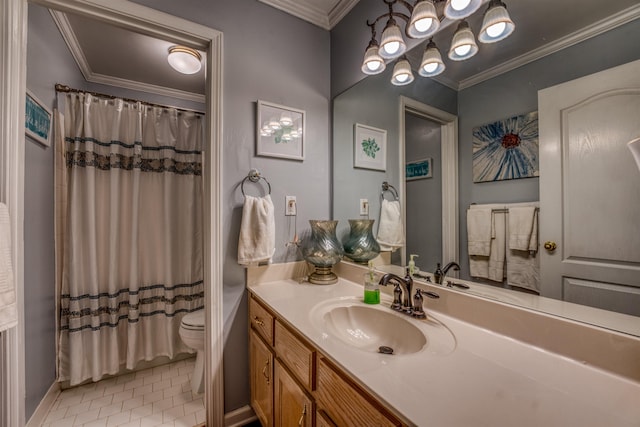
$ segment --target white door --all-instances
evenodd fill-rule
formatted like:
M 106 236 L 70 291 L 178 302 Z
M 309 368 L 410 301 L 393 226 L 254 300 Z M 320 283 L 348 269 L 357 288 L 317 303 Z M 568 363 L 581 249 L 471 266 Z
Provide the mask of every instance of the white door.
M 632 139 L 640 136 L 640 60 L 539 91 L 540 191 L 541 289 L 541 295 L 629 314 L 640 315 L 640 173 L 626 145 Z M 556 245 L 556 250 L 544 249 L 545 241 Z

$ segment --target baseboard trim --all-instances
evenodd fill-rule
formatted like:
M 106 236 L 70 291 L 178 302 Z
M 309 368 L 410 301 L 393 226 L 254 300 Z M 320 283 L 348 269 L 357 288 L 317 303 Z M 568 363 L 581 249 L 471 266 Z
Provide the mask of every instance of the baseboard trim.
M 58 382 L 54 382 L 41 400 L 39 404 L 34 412 L 24 427 L 40 427 L 44 422 L 52 406 L 56 400 L 61 391 L 60 387 Z
M 257 417 L 252 409 L 249 405 L 247 405 L 225 414 L 224 419 L 224 423 L 225 427 L 241 427 L 253 421 L 257 420 Z

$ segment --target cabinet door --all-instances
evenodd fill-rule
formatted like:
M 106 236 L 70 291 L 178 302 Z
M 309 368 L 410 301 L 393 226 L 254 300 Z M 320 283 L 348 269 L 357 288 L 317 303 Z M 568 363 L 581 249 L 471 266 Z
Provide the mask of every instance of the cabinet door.
M 275 373 L 275 411 L 275 426 L 283 426 L 313 427 L 313 409 L 311 400 L 306 394 L 304 390 L 293 378 L 285 368 L 276 360 Z
M 340 426 L 378 426 L 383 427 L 402 426 L 402 423 L 390 414 L 370 396 L 356 388 L 349 380 L 324 358 L 319 358 L 317 377 L 317 387 L 315 396 L 319 407 L 328 415 L 334 423 Z
M 253 330 L 250 333 L 250 340 L 249 344 L 250 350 L 250 371 L 251 393 L 251 405 L 263 427 L 272 427 L 273 389 L 273 354 Z

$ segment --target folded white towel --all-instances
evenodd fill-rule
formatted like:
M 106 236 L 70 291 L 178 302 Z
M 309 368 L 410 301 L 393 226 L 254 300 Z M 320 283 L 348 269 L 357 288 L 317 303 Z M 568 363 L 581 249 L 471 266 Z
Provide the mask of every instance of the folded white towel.
M 245 196 L 239 237 L 238 250 L 238 263 L 244 265 L 254 265 L 265 262 L 270 263 L 275 250 L 275 230 L 274 207 L 270 195 L 262 197 Z
M 496 212 L 494 211 L 492 215 L 492 223 L 493 221 L 492 233 L 493 237 L 491 243 L 491 252 L 489 258 L 489 264 L 488 279 L 493 281 L 502 282 L 505 277 L 506 228 L 507 216 L 505 212 Z
M 0 333 L 17 325 L 17 312 L 15 282 L 12 265 L 11 224 L 7 206 L 0 202 Z
M 380 245 L 382 251 L 393 251 L 405 245 L 404 229 L 402 219 L 400 201 L 389 201 L 383 198 L 382 202 L 377 236 L 377 240 Z
M 517 206 L 517 207 L 508 207 L 509 218 L 508 222 L 509 228 L 509 236 L 508 240 L 509 244 L 509 249 L 513 249 L 517 250 L 526 251 L 530 250 L 530 246 L 533 234 L 536 215 L 536 206 Z
M 506 214 L 502 212 L 491 212 L 491 225 L 490 229 L 491 239 L 489 256 L 469 255 L 470 273 L 471 277 L 484 278 L 494 281 L 502 282 L 505 276 L 505 258 L 506 236 Z M 493 208 L 488 204 L 490 212 Z M 472 210 L 480 209 L 474 207 Z
M 507 261 L 507 283 L 512 286 L 528 289 L 539 293 L 540 284 L 540 260 L 537 251 L 537 228 L 538 230 L 537 221 L 538 216 L 536 211 L 533 216 L 534 220 L 531 239 L 524 250 L 520 250 L 509 248 L 506 255 Z M 506 232 L 511 233 L 511 220 L 509 219 Z M 508 215 L 511 216 L 511 208 Z
M 493 211 L 489 208 L 480 208 L 476 209 L 467 209 L 467 223 L 468 251 L 469 255 L 489 256 L 492 233 L 492 223 L 491 216 Z

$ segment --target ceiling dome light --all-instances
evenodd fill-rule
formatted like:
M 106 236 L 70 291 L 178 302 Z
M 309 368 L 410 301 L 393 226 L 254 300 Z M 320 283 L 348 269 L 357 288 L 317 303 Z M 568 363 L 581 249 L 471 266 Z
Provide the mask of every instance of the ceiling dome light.
M 457 20 L 465 18 L 469 16 L 478 10 L 482 3 L 482 0 L 447 0 L 444 11 L 446 17 L 453 20 Z
M 373 75 L 378 74 L 384 71 L 386 67 L 384 60 L 379 54 L 379 47 L 377 41 L 373 37 L 370 43 L 365 52 L 363 63 L 361 69 L 364 74 Z
M 406 56 L 403 56 L 394 66 L 392 78 L 391 83 L 397 86 L 402 86 L 411 83 L 414 79 L 410 64 Z
M 201 70 L 201 57 L 200 53 L 193 49 L 182 46 L 173 46 L 169 48 L 168 61 L 172 68 L 181 73 L 186 74 L 194 74 Z
M 510 35 L 515 29 L 515 25 L 511 19 L 506 9 L 506 5 L 500 0 L 491 0 L 487 9 L 484 15 L 482 28 L 477 40 L 483 43 L 493 43 L 504 39 Z
M 419 71 L 418 72 L 421 76 L 426 77 L 433 77 L 440 74 L 445 70 L 445 66 L 442 60 L 441 55 L 435 43 L 431 39 L 425 49 Z
M 407 32 L 410 37 L 415 38 L 422 38 L 430 36 L 436 33 L 440 26 L 440 22 L 434 4 L 432 0 L 420 0 L 414 7 L 411 16 Z
M 473 34 L 467 22 L 463 20 L 460 23 L 454 35 L 448 56 L 451 60 L 460 61 L 468 59 L 475 55 L 479 51 Z
M 382 58 L 389 59 L 393 59 L 403 54 L 406 50 L 406 45 L 402 37 L 401 30 L 392 16 L 388 21 L 382 33 L 380 45 L 379 54 Z

